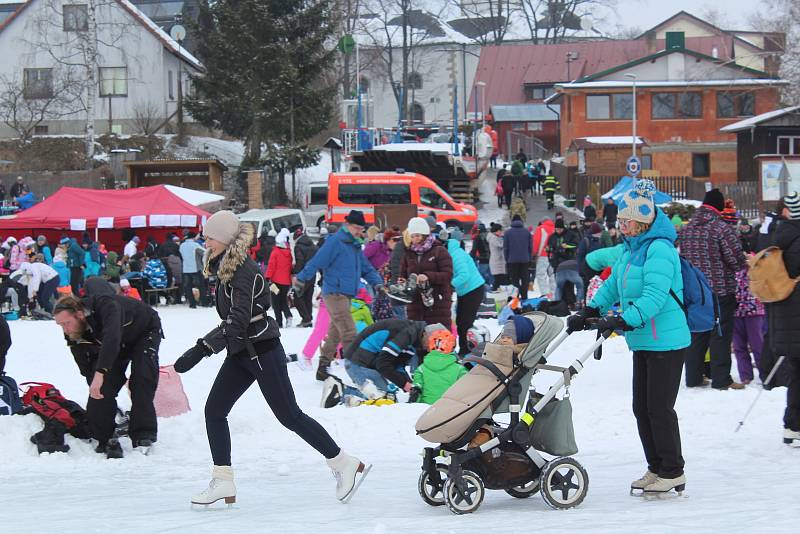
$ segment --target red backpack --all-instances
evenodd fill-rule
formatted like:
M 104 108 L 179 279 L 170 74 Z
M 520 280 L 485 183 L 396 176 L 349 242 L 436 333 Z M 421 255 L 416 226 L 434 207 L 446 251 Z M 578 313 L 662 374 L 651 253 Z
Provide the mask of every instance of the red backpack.
M 46 422 L 53 420 L 60 422 L 70 431 L 86 424 L 86 415 L 84 410 L 76 403 L 65 398 L 51 383 L 25 382 L 19 385 L 28 387 L 22 397 L 22 401 L 25 406 L 29 407 L 31 411 L 39 415 Z

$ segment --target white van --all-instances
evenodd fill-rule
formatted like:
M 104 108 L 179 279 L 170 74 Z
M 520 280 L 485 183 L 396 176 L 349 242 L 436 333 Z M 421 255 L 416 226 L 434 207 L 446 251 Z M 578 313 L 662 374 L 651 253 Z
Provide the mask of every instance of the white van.
M 312 182 L 308 184 L 308 189 L 303 200 L 304 214 L 306 225 L 310 227 L 317 228 L 321 227 L 324 223 L 327 210 L 328 196 L 328 180 Z
M 305 231 L 306 226 L 302 211 L 298 209 L 290 209 L 252 209 L 248 211 L 237 215 L 240 221 L 249 223 L 253 225 L 256 239 L 264 235 L 273 230 L 277 233 L 283 228 L 290 229 L 298 225 L 302 226 Z

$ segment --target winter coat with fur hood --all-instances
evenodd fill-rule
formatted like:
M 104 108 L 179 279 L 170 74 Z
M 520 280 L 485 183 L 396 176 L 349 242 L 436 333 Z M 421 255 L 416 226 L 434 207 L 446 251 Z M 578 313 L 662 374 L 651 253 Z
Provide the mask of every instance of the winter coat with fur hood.
M 239 235 L 228 247 L 224 253 L 212 258 L 207 256 L 204 271 L 205 276 L 216 275 L 216 309 L 223 322 L 221 326 L 229 356 L 237 356 L 250 354 L 249 343 L 256 354 L 262 354 L 279 343 L 280 331 L 274 319 L 266 314 L 270 306 L 270 291 L 256 263 L 249 255 L 249 248 L 253 238 L 253 227 L 242 223 Z

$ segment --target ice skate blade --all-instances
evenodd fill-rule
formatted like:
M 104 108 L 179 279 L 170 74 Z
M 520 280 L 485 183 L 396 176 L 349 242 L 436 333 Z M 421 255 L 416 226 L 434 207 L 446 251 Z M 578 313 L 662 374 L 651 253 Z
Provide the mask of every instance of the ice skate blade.
M 790 447 L 796 448 L 800 448 L 800 440 L 799 440 L 792 438 L 783 438 L 783 443 Z
M 357 479 L 352 489 L 341 501 L 343 504 L 347 504 L 351 499 L 354 495 L 370 471 L 372 466 L 371 464 L 361 464 L 365 467 L 360 471 L 361 475 L 357 477 Z
M 191 509 L 197 511 L 210 511 L 226 509 L 233 509 L 236 501 L 236 496 L 230 497 L 223 497 L 214 501 L 210 503 L 200 503 L 192 501 L 190 504 Z M 216 507 L 212 508 L 211 505 L 223 500 L 227 506 L 223 508 L 221 507 Z

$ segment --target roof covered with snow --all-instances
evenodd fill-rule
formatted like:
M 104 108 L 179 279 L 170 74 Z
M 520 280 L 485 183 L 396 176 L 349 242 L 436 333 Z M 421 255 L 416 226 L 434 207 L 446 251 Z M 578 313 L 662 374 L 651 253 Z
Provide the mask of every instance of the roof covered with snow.
M 593 137 L 586 137 L 576 138 L 572 141 L 572 145 L 579 149 L 592 149 L 607 148 L 630 147 L 633 139 L 632 136 L 595 136 Z M 647 145 L 642 137 L 636 136 L 636 146 Z
M 683 80 L 661 81 L 640 81 L 636 82 L 636 88 L 666 87 L 721 86 L 725 87 L 730 86 L 771 86 L 788 85 L 788 81 L 776 79 L 753 79 L 729 79 L 707 80 Z M 556 84 L 556 89 L 594 89 L 617 88 L 631 88 L 633 84 L 629 81 L 617 80 L 601 80 L 603 81 L 580 82 Z
M 222 195 L 171 185 L 164 185 L 168 190 L 185 201 L 195 206 L 200 206 L 225 200 L 225 197 Z
M 536 103 L 531 104 L 509 105 L 492 105 L 491 111 L 494 121 L 499 122 L 515 122 L 538 121 L 555 121 L 559 120 L 560 105 L 550 105 L 550 108 L 546 104 Z
M 775 110 L 742 120 L 724 127 L 719 130 L 722 132 L 736 132 L 749 129 L 763 123 L 771 120 L 800 110 L 800 106 L 794 106 L 776 110 Z
M 397 143 L 373 146 L 372 150 L 381 150 L 394 152 L 411 151 L 420 151 L 443 152 L 449 153 L 452 149 L 453 143 L 425 143 L 411 142 L 409 143 Z

